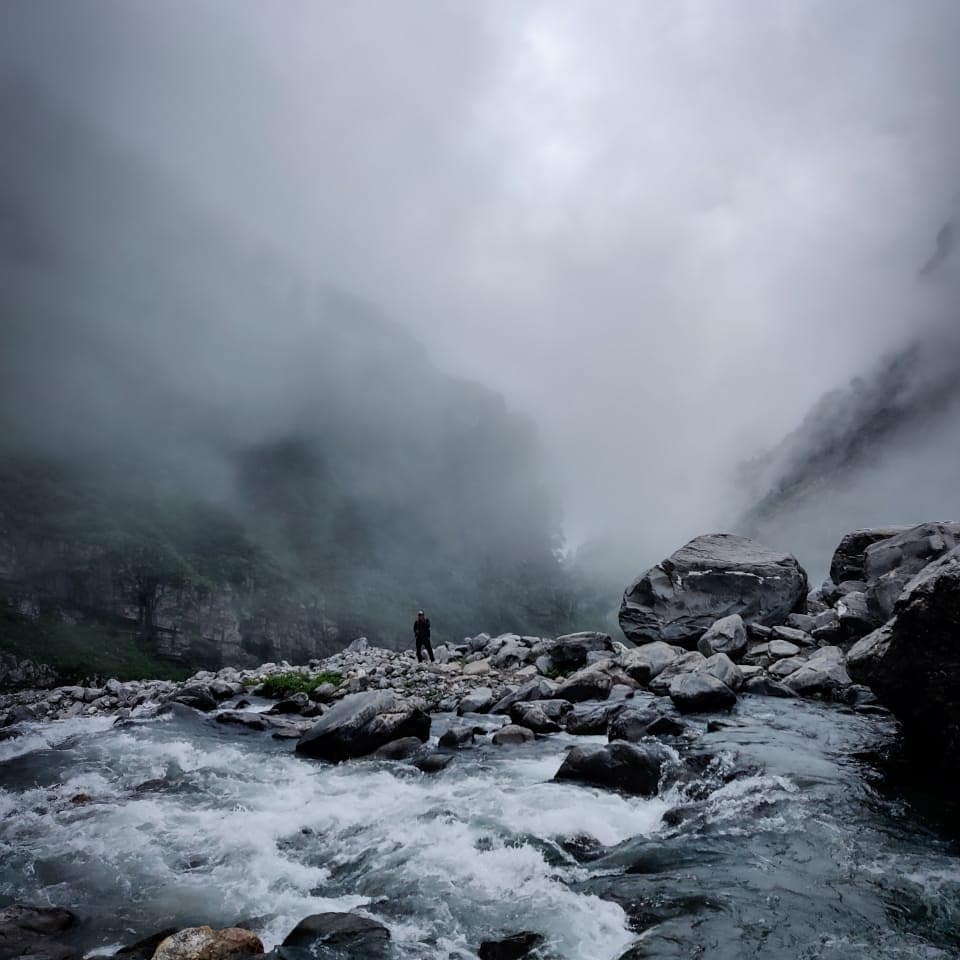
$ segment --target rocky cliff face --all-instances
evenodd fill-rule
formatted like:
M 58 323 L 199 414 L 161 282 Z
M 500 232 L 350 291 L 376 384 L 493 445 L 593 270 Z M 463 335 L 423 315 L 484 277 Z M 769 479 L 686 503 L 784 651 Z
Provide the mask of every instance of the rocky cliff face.
M 239 585 L 163 577 L 137 561 L 135 556 L 82 542 L 59 539 L 26 540 L 9 538 L 0 540 L 0 599 L 23 619 L 36 623 L 54 621 L 69 625 L 96 624 L 131 637 L 152 655 L 175 662 L 217 668 L 225 664 L 249 666 L 267 659 L 307 659 L 328 654 L 338 647 L 338 629 L 313 602 L 298 602 L 296 591 L 288 584 L 261 585 L 252 580 Z

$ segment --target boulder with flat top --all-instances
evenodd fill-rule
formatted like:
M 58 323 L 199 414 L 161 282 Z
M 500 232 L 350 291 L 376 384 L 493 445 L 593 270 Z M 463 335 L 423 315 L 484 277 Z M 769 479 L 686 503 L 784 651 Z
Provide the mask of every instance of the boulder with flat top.
M 753 540 L 728 534 L 711 534 L 696 538 L 636 579 L 625 591 L 619 614 L 620 625 L 627 638 L 639 644 L 661 641 L 695 650 L 700 639 L 716 621 L 737 614 L 746 624 L 755 623 L 771 626 L 783 623 L 791 612 L 801 611 L 805 603 L 808 585 L 806 573 L 792 555 L 769 548 Z

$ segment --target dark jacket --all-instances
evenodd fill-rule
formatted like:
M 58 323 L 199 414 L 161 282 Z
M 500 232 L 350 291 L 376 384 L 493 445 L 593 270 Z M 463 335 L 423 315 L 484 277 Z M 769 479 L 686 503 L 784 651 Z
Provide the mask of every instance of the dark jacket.
M 414 623 L 413 629 L 415 638 L 418 643 L 429 643 L 430 639 L 430 622 L 428 617 L 422 621 L 418 618 Z

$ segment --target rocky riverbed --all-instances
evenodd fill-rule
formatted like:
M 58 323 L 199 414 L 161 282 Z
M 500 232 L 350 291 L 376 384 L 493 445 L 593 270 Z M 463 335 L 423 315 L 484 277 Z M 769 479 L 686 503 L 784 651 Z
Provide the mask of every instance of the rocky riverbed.
M 811 593 L 796 560 L 734 537 L 701 537 L 628 586 L 624 599 L 626 645 L 595 631 L 554 638 L 481 634 L 438 649 L 435 665 L 360 641 L 327 660 L 198 673 L 182 684 L 152 681 L 25 690 L 0 697 L 0 908 L 0 957 L 111 954 L 168 960 L 274 954 L 278 957 L 584 957 L 710 956 L 947 957 L 959 950 L 960 868 L 952 842 L 936 837 L 882 776 L 880 758 L 896 744 L 900 726 L 887 703 L 914 732 L 939 719 L 950 729 L 952 687 L 938 678 L 952 661 L 934 630 L 934 650 L 904 666 L 905 625 L 937 621 L 933 611 L 953 609 L 958 558 L 948 524 L 844 538 L 834 566 L 865 578 L 828 583 Z M 892 696 L 885 680 L 893 664 L 927 700 L 919 724 L 907 695 Z M 48 904 L 71 913 L 35 913 Z

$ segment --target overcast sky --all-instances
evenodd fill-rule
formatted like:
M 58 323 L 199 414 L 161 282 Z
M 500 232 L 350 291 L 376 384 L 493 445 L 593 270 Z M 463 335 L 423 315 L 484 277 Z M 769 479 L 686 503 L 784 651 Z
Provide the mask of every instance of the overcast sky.
M 502 391 L 510 405 L 537 419 L 564 503 L 572 542 L 612 527 L 640 533 L 664 553 L 729 516 L 729 477 L 737 462 L 780 440 L 824 390 L 843 385 L 942 311 L 938 290 L 915 280 L 960 192 L 960 4 L 952 0 L 633 2 L 240 2 L 4 0 L 0 52 L 6 68 L 34 77 L 168 173 L 247 243 L 275 250 L 305 275 L 364 296 L 416 335 L 436 364 Z

